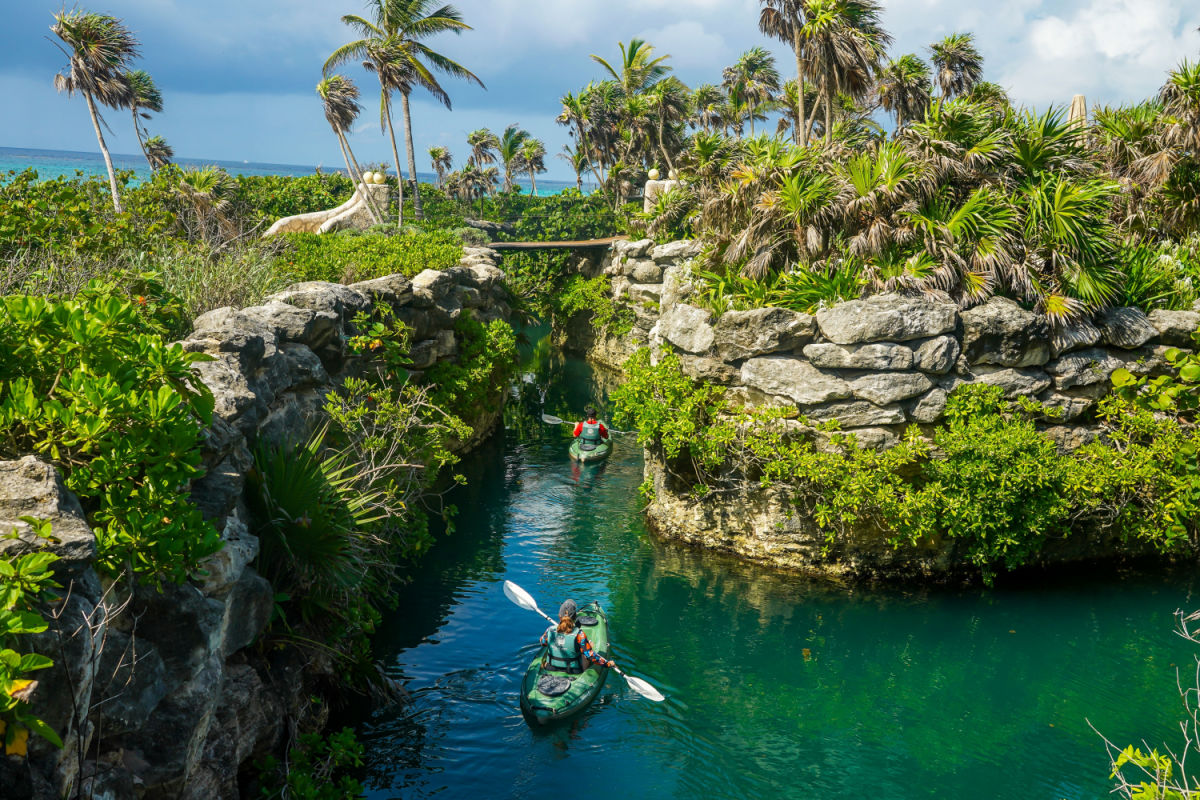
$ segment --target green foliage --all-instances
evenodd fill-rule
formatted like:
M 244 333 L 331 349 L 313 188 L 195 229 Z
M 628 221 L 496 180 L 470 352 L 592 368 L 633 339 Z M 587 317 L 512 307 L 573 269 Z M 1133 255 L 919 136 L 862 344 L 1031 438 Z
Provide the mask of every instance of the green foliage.
M 766 307 L 781 307 L 807 313 L 859 296 L 865 281 L 860 264 L 852 259 L 847 259 L 831 270 L 796 270 L 785 272 L 761 280 L 744 277 L 738 270 L 717 266 L 711 269 L 705 269 L 697 265 L 693 270 L 698 282 L 698 302 L 718 315 L 726 311 Z M 701 257 L 701 261 L 711 258 L 711 253 Z
M 7 459 L 34 452 L 49 458 L 64 471 L 67 487 L 80 497 L 97 539 L 100 569 L 111 575 L 125 569 L 157 579 L 181 582 L 220 544 L 216 533 L 186 496 L 188 482 L 201 474 L 199 447 L 202 427 L 211 419 L 214 398 L 192 372 L 192 365 L 209 357 L 164 343 L 163 334 L 179 309 L 143 295 L 129 301 L 115 295 L 111 286 L 95 284 L 77 300 L 61 301 L 18 295 L 0 298 L 0 452 Z
M 163 233 L 173 225 L 174 215 L 164 206 L 134 198 L 125 214 L 117 214 L 113 211 L 107 181 L 97 177 L 56 178 L 39 181 L 35 170 L 29 169 L 0 175 L 0 260 L 9 259 L 23 252 L 32 252 L 43 258 L 69 259 L 76 256 L 109 257 L 120 251 L 140 248 L 146 241 Z M 121 173 L 121 183 L 127 183 L 132 173 Z
M 631 331 L 635 320 L 634 312 L 625 305 L 618 305 L 612 298 L 611 284 L 604 275 L 589 279 L 577 274 L 570 277 L 560 291 L 554 296 L 552 308 L 555 315 L 567 320 L 578 313 L 589 313 L 592 327 L 599 332 L 622 337 Z
M 498 408 L 502 402 L 499 395 L 516 365 L 517 355 L 516 337 L 511 325 L 501 320 L 495 320 L 485 325 L 468 316 L 461 316 L 454 326 L 459 343 L 459 354 L 455 360 L 442 361 L 428 370 L 426 380 L 432 388 L 431 401 L 448 412 L 465 420 L 474 419 L 482 410 L 492 407 Z
M 335 208 L 348 200 L 353 192 L 353 182 L 342 173 L 318 173 L 312 175 L 300 176 L 237 176 L 233 203 L 236 214 L 249 226 L 264 222 L 268 225 L 283 217 Z
M 628 381 L 614 392 L 614 425 L 638 428 L 640 442 L 659 455 L 671 476 L 701 496 L 716 492 L 779 491 L 788 494 L 799 518 L 811 520 L 832 548 L 849 530 L 874 531 L 895 547 L 941 543 L 990 580 L 995 571 L 1033 563 L 1048 541 L 1081 531 L 1109 530 L 1128 542 L 1141 542 L 1168 553 L 1194 540 L 1200 495 L 1194 464 L 1200 437 L 1193 429 L 1113 401 L 1102 408 L 1111 428 L 1109 444 L 1097 442 L 1065 455 L 1036 428 L 1035 420 L 1053 414 L 1033 401 L 1005 402 L 998 387 L 963 385 L 948 398 L 946 420 L 927 440 L 914 425 L 898 445 L 882 452 L 858 447 L 855 437 L 837 432 L 836 424 L 815 425 L 789 411 L 767 407 L 744 408 L 730 403 L 722 388 L 692 381 L 684 375 L 674 354 L 663 354 L 653 366 L 648 350 L 641 350 L 624 365 Z
M 364 750 L 351 728 L 344 728 L 340 731 L 327 734 L 311 733 L 300 735 L 297 746 L 290 750 L 286 768 L 272 756 L 259 763 L 260 799 L 265 800 L 355 800 L 365 796 L 362 784 L 345 772 L 362 766 Z
M 62 740 L 46 723 L 31 712 L 28 697 L 36 687 L 36 681 L 24 676 L 30 673 L 53 666 L 53 660 L 39 654 L 18 652 L 20 637 L 43 632 L 49 627 L 36 608 L 40 599 L 59 586 L 54 582 L 51 569 L 58 556 L 48 552 L 37 552 L 0 558 L 0 739 L 3 743 L 5 755 L 25 756 L 30 731 L 62 748 Z M 31 526 L 37 537 L 50 538 L 51 532 L 49 523 L 26 517 L 21 519 Z
M 452 234 L 440 230 L 427 233 L 407 233 L 397 236 L 370 233 L 357 235 L 343 233 L 335 234 L 292 233 L 284 236 L 287 246 L 277 258 L 278 269 L 295 275 L 298 279 L 350 283 L 395 274 L 412 277 L 426 269 L 443 270 L 457 265 L 462 257 L 462 243 Z
M 1122 248 L 1119 258 L 1126 276 L 1119 305 L 1139 307 L 1148 312 L 1156 308 L 1177 309 L 1190 309 L 1198 296 L 1196 281 L 1200 281 L 1200 258 L 1196 251 L 1197 241 L 1193 238 L 1186 242 L 1175 244 L 1167 242 L 1156 244 L 1134 241 L 1128 243 Z

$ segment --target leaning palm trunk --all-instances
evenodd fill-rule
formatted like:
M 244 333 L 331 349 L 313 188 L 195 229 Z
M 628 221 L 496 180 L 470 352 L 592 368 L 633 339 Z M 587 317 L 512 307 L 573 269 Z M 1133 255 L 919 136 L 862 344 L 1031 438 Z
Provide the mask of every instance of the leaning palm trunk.
M 139 123 L 137 108 L 135 105 L 132 109 L 132 115 L 134 123 L 135 133 L 139 142 L 139 145 L 149 165 L 151 172 L 155 172 L 155 166 L 148 153 L 146 147 L 142 134 Z
M 403 227 L 403 216 L 404 186 L 397 145 L 391 118 L 390 109 L 390 102 L 388 102 L 385 108 L 385 116 L 392 149 L 394 157 L 394 161 L 397 174 L 398 194 L 398 212 L 397 225 L 398 229 Z
M 86 100 L 93 125 L 106 166 L 114 208 L 117 213 L 124 213 L 121 205 L 115 173 L 110 154 L 105 142 L 99 122 L 99 118 L 93 97 L 90 92 L 84 91 L 83 93 Z
M 536 171 L 532 165 L 530 167 L 531 187 L 532 185 L 531 194 L 532 198 L 537 196 L 536 176 Z
M 345 149 L 356 173 L 356 191 L 358 185 L 363 186 L 365 193 L 364 200 L 377 223 L 382 224 L 386 222 L 387 211 L 386 204 L 380 209 L 377 205 L 377 199 L 373 192 L 365 188 L 366 184 L 363 170 L 354 155 L 348 140 L 343 132 L 339 131 L 339 134 L 345 142 Z
M 659 147 L 669 171 L 670 172 L 674 171 L 674 166 L 669 154 L 665 147 L 663 133 L 664 124 L 660 116 L 659 124 L 657 128 L 658 140 Z
M 423 212 L 418 182 L 416 172 L 416 165 L 412 131 L 410 106 L 408 93 L 402 91 L 401 96 L 402 110 L 405 129 L 405 136 L 408 162 L 409 178 L 412 182 L 412 186 L 415 218 L 419 221 L 423 219 Z
M 598 159 L 593 157 L 593 149 L 587 139 L 582 122 L 577 120 L 577 126 L 579 131 L 580 141 L 584 148 L 584 152 L 588 154 L 588 157 L 592 167 L 592 171 L 598 186 L 603 186 L 603 181 L 597 163 Z
M 360 186 L 364 194 L 363 197 L 373 221 L 378 224 L 383 221 L 374 204 L 374 199 L 372 194 L 366 187 L 360 167 L 354 158 L 348 142 L 341 131 L 337 130 L 336 132 L 348 173 L 355 185 L 355 191 L 359 191 Z

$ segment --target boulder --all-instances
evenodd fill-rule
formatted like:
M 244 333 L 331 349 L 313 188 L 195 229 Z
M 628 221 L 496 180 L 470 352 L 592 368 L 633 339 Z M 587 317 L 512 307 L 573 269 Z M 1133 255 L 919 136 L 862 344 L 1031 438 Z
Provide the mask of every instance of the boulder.
M 323 310 L 304 309 L 272 299 L 264 305 L 245 308 L 242 313 L 260 320 L 273 331 L 276 342 L 291 342 L 303 344 L 314 349 L 320 348 L 331 340 L 337 332 L 339 317 L 332 312 Z
M 1193 311 L 1178 311 L 1157 309 L 1150 312 L 1148 319 L 1158 332 L 1158 339 L 1164 345 L 1191 349 L 1197 345 L 1191 337 L 1200 327 L 1200 313 Z
M 270 584 L 252 568 L 247 567 L 225 597 L 224 602 L 225 611 L 221 627 L 220 640 L 220 652 L 225 658 L 254 643 L 267 627 L 274 607 L 274 593 Z
M 887 373 L 868 373 L 850 381 L 849 386 L 855 397 L 869 401 L 880 406 L 886 406 L 921 395 L 933 388 L 933 381 L 923 373 L 915 372 L 889 372 Z
M 900 342 L 936 336 L 953 331 L 957 327 L 958 313 L 955 304 L 890 294 L 883 294 L 847 302 L 817 312 L 817 321 L 823 335 L 832 342 L 839 344 L 853 344 L 886 341 Z
M 194 320 L 192 333 L 181 344 L 185 351 L 235 356 L 239 367 L 248 374 L 259 368 L 266 356 L 275 352 L 276 336 L 275 329 L 260 318 L 229 307 L 224 307 L 203 314 Z
M 325 385 L 330 383 L 329 375 L 320 359 L 308 345 L 288 342 L 281 346 L 289 376 L 288 383 L 293 388 L 305 386 Z
M 631 259 L 642 258 L 648 256 L 655 244 L 652 239 L 644 239 L 633 241 L 628 240 L 622 241 L 618 241 L 613 244 L 613 252 L 618 255 Z
M 1097 440 L 1099 435 L 1095 429 L 1083 426 L 1059 425 L 1046 428 L 1043 433 L 1056 444 L 1060 452 L 1069 453 L 1074 451 Z
M 265 398 L 261 398 L 244 371 L 240 368 L 236 355 L 223 353 L 212 360 L 195 364 L 191 367 L 214 395 L 214 414 L 246 435 L 252 435 L 259 419 L 266 413 L 267 405 Z
M 1073 351 L 1091 347 L 1097 344 L 1101 338 L 1101 331 L 1087 319 L 1051 329 L 1051 351 L 1054 358 Z
M 267 414 L 260 422 L 257 435 L 259 439 L 273 445 L 297 446 L 303 444 L 312 434 L 320 422 L 327 391 L 308 388 L 283 393 L 270 408 Z
M 995 367 L 980 365 L 972 369 L 978 382 L 1001 387 L 1007 400 L 1021 395 L 1033 397 L 1039 394 L 1051 386 L 1052 380 L 1045 371 L 1038 369 L 1022 369 Z
M 820 370 L 803 359 L 775 356 L 748 359 L 741 367 L 741 379 L 743 384 L 768 394 L 788 397 L 799 405 L 810 406 L 849 398 L 853 394 L 847 382 L 834 374 Z
M 437 362 L 439 345 L 437 339 L 425 339 L 411 346 L 409 356 L 412 368 L 418 370 L 423 370 L 433 366 Z
M 452 276 L 444 271 L 426 269 L 412 279 L 412 290 L 414 299 L 418 298 L 428 303 L 432 303 L 447 297 L 453 290 L 455 282 Z
M 1159 335 L 1159 331 L 1151 322 L 1147 315 L 1139 309 L 1128 307 L 1117 307 L 1103 310 L 1096 315 L 1095 322 L 1102 335 L 1102 342 L 1111 346 L 1128 350 L 1137 349 Z
M 948 396 L 947 390 L 940 388 L 934 388 L 911 405 L 908 411 L 908 417 L 914 422 L 921 424 L 931 424 L 939 420 L 944 415 Z
M 88 569 L 97 556 L 96 540 L 77 498 L 65 488 L 54 466 L 33 456 L 26 456 L 17 460 L 0 462 L 0 557 L 11 557 L 44 550 L 61 557 L 55 571 L 79 572 Z M 20 517 L 31 517 L 50 522 L 53 541 L 37 537 L 28 523 L 21 521 Z M 17 538 L 6 538 L 15 531 Z
M 246 525 L 235 513 L 227 519 L 221 535 L 222 548 L 206 558 L 201 564 L 200 574 L 194 577 L 198 582 L 203 593 L 209 596 L 220 596 L 227 592 L 240 578 L 244 570 L 259 554 L 259 538 L 251 533 Z
M 1050 329 L 1046 318 L 1026 310 L 1010 299 L 996 297 L 981 305 L 962 312 L 963 334 L 963 353 L 968 364 L 987 364 L 1005 367 L 1026 367 L 1043 365 L 1050 360 Z
M 666 340 L 683 351 L 695 354 L 705 353 L 712 348 L 715 340 L 715 334 L 713 326 L 709 324 L 710 315 L 708 311 L 685 304 L 677 304 L 668 312 L 662 316 L 659 322 L 659 331 Z
M 877 343 L 853 345 L 841 345 L 827 342 L 809 344 L 803 347 L 803 354 L 815 367 L 833 369 L 895 370 L 907 370 L 913 367 L 914 353 L 910 348 L 896 343 Z
M 196 676 L 219 650 L 225 607 L 221 601 L 204 596 L 199 589 L 189 584 L 159 586 L 137 585 L 132 611 L 138 620 L 137 632 L 141 640 L 156 647 L 163 659 L 170 681 L 176 686 L 187 682 Z
M 382 302 L 395 306 L 406 304 L 412 300 L 412 282 L 401 274 L 394 274 L 374 279 L 350 284 L 349 288 L 367 295 L 373 302 Z
M 133 635 L 110 629 L 100 654 L 94 683 L 95 713 L 102 722 L 104 737 L 113 737 L 136 730 L 142 726 L 167 693 L 166 668 L 157 649 L 139 640 L 135 631 Z
M 668 243 L 654 247 L 650 253 L 650 257 L 658 263 L 670 262 L 676 263 L 699 255 L 703 248 L 703 242 L 699 240 L 682 240 Z
M 240 437 L 237 445 L 230 449 L 223 460 L 205 470 L 205 474 L 191 483 L 191 498 L 207 520 L 221 520 L 231 513 L 242 495 L 246 474 L 253 464 L 253 459 L 244 437 Z
M 1054 385 L 1059 391 L 1071 388 L 1099 384 L 1107 385 L 1113 372 L 1120 368 L 1127 368 L 1138 372 L 1136 359 L 1101 348 L 1091 348 L 1070 353 L 1061 357 L 1047 366 L 1047 371 L 1054 376 Z
M 1090 411 L 1096 404 L 1096 400 L 1085 396 L 1078 396 L 1066 394 L 1051 389 L 1039 396 L 1038 400 L 1049 409 L 1057 410 L 1059 414 L 1052 418 L 1057 421 L 1068 422 L 1074 421 Z
M 634 283 L 653 284 L 662 283 L 663 267 L 653 261 L 647 260 L 640 260 L 631 263 L 626 269 L 626 273 Z
M 846 428 L 839 432 L 818 431 L 815 446 L 817 450 L 824 452 L 842 452 L 851 441 L 861 450 L 883 451 L 896 446 L 900 441 L 900 436 L 896 433 L 885 428 L 868 427 Z M 846 444 L 838 444 L 839 440 Z
M 684 374 L 694 379 L 709 383 L 732 385 L 740 379 L 740 371 L 735 367 L 719 359 L 680 354 L 679 359 L 681 369 Z
M 627 290 L 631 302 L 641 304 L 639 303 L 659 304 L 663 292 L 663 288 L 661 284 L 646 284 L 630 283 Z
M 275 300 L 302 308 L 329 311 L 337 314 L 341 320 L 348 320 L 361 311 L 368 311 L 372 306 L 372 299 L 368 294 L 336 283 L 316 281 L 295 284 L 280 292 L 266 297 L 267 301 Z
M 457 286 L 454 290 L 454 297 L 463 308 L 475 308 L 483 306 L 485 302 L 484 294 L 478 289 L 467 286 Z
M 881 407 L 869 402 L 860 400 L 847 402 L 837 402 L 804 409 L 804 416 L 814 422 L 825 422 L 836 419 L 844 428 L 869 427 L 884 425 L 898 425 L 906 422 L 905 414 L 900 406 Z
M 759 308 L 745 311 L 729 311 L 719 317 L 714 328 L 716 346 L 722 358 L 727 361 L 737 361 L 778 352 L 791 351 L 811 340 L 816 332 L 815 318 L 809 315 L 781 308 Z
M 913 368 L 921 371 L 940 375 L 945 374 L 953 368 L 960 355 L 960 346 L 958 341 L 952 334 L 933 338 L 920 343 L 915 349 L 913 361 Z
M 661 311 L 665 313 L 675 304 L 688 298 L 694 290 L 694 286 L 690 272 L 682 267 L 672 266 L 664 270 L 663 281 L 661 285 L 660 304 Z

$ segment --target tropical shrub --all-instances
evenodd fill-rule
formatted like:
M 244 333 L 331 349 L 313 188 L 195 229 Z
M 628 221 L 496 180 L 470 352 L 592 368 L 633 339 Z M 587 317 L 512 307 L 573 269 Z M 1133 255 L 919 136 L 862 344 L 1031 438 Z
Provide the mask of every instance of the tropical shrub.
M 593 328 L 597 332 L 623 336 L 631 332 L 635 319 L 634 312 L 624 304 L 616 304 L 612 298 L 612 290 L 609 280 L 603 275 L 591 279 L 576 275 L 570 277 L 552 300 L 552 311 L 555 316 L 564 319 L 569 319 L 577 313 L 587 314 Z
M 340 731 L 328 734 L 310 733 L 299 736 L 297 745 L 289 750 L 286 768 L 273 757 L 269 757 L 258 765 L 260 786 L 258 797 L 265 800 L 356 800 L 364 796 L 363 786 L 347 772 L 362 766 L 364 750 L 352 728 L 344 728 Z
M 163 332 L 178 319 L 178 305 L 150 294 L 124 299 L 109 286 L 95 284 L 77 299 L 60 301 L 14 294 L 0 299 L 0 457 L 16 458 L 32 452 L 52 460 L 64 473 L 66 486 L 79 497 L 97 538 L 99 568 L 111 576 L 126 570 L 156 580 L 184 581 L 202 559 L 220 547 L 219 536 L 185 494 L 189 481 L 201 474 L 200 452 L 201 428 L 211 420 L 213 396 L 191 370 L 192 365 L 209 357 L 164 343 Z
M 295 275 L 299 280 L 314 280 L 349 283 L 395 274 L 413 277 L 426 269 L 445 270 L 458 264 L 462 256 L 462 246 L 459 240 L 448 232 L 434 231 L 426 233 L 411 233 L 395 236 L 368 233 L 359 235 L 295 233 L 284 235 L 285 247 L 277 259 L 277 270 Z
M 7 756 L 25 756 L 31 731 L 61 748 L 62 740 L 46 723 L 31 712 L 29 698 L 38 683 L 26 675 L 53 666 L 53 660 L 41 655 L 19 652 L 21 637 L 46 631 L 48 625 L 37 609 L 39 601 L 59 585 L 54 582 L 51 569 L 59 557 L 49 552 L 36 552 L 19 556 L 0 558 L 0 741 Z M 30 518 L 22 518 L 40 536 L 47 538 L 52 534 L 49 524 Z
M 624 365 L 628 381 L 614 392 L 614 425 L 637 427 L 640 442 L 656 453 L 674 481 L 700 495 L 773 489 L 786 493 L 800 518 L 811 519 L 831 547 L 848 529 L 874 531 L 894 547 L 944 541 L 989 581 L 997 569 L 1010 569 L 1034 562 L 1048 541 L 1083 531 L 1106 531 L 1126 542 L 1170 552 L 1195 543 L 1200 500 L 1194 455 L 1200 445 L 1200 433 L 1149 411 L 1139 412 L 1117 397 L 1101 405 L 1111 443 L 1095 442 L 1066 455 L 1036 428 L 1036 421 L 1054 414 L 1033 401 L 1005 402 L 998 387 L 975 385 L 960 386 L 947 400 L 947 420 L 926 439 L 914 425 L 898 445 L 882 452 L 858 447 L 853 436 L 839 433 L 835 423 L 815 424 L 779 408 L 746 408 L 729 403 L 722 387 L 694 382 L 683 374 L 675 354 L 664 354 L 651 366 L 649 350 L 641 350 Z M 834 447 L 817 447 L 816 436 L 828 437 Z
M 353 183 L 350 178 L 339 172 L 328 173 L 319 172 L 305 176 L 251 176 L 241 175 L 236 178 L 236 187 L 232 201 L 234 212 L 248 228 L 264 223 L 268 226 L 280 218 L 335 208 L 348 200 L 353 192 Z

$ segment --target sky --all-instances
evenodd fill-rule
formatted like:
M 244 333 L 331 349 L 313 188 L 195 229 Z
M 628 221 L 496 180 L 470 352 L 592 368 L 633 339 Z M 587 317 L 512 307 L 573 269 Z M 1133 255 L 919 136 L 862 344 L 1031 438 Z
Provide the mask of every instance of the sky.
M 143 43 L 139 66 L 153 74 L 165 99 L 165 111 L 149 122 L 150 133 L 165 136 L 180 157 L 340 167 L 342 158 L 314 91 L 329 52 L 353 38 L 339 15 L 365 11 L 361 0 L 87 0 L 86 9 L 123 18 Z M 767 45 L 778 55 L 781 73 L 794 76 L 794 61 L 786 48 L 765 39 L 757 29 L 758 0 L 455 0 L 472 30 L 438 37 L 428 43 L 478 74 L 487 90 L 449 79 L 444 83 L 454 101 L 452 112 L 416 94 L 412 108 L 418 171 L 429 171 L 428 147 L 449 146 L 458 165 L 466 156 L 465 134 L 482 126 L 498 131 L 515 122 L 543 140 L 552 155 L 570 141 L 565 128 L 555 123 L 561 96 L 601 76 L 601 68 L 587 57 L 593 52 L 615 61 L 618 42 L 640 36 L 654 45 L 687 84 L 719 83 L 722 68 L 751 46 Z M 1016 103 L 1040 107 L 1068 104 L 1075 93 L 1086 94 L 1090 105 L 1138 101 L 1157 92 L 1168 70 L 1183 59 L 1200 57 L 1200 4 L 1192 0 L 883 0 L 885 26 L 895 35 L 894 54 L 914 52 L 926 57 L 928 44 L 954 31 L 973 31 L 985 60 L 985 77 L 1004 86 Z M 0 30 L 0 95 L 7 99 L 0 120 L 0 146 L 92 151 L 98 149 L 83 100 L 56 94 L 51 79 L 66 61 L 48 38 L 52 12 L 63 7 L 59 0 L 1 0 L 5 23 Z M 374 77 L 353 65 L 345 70 L 362 88 L 365 108 L 350 140 L 360 160 L 391 162 L 390 146 L 380 133 Z M 111 151 L 130 154 L 139 151 L 128 112 L 106 111 Z M 574 179 L 565 160 L 547 159 L 550 178 Z

